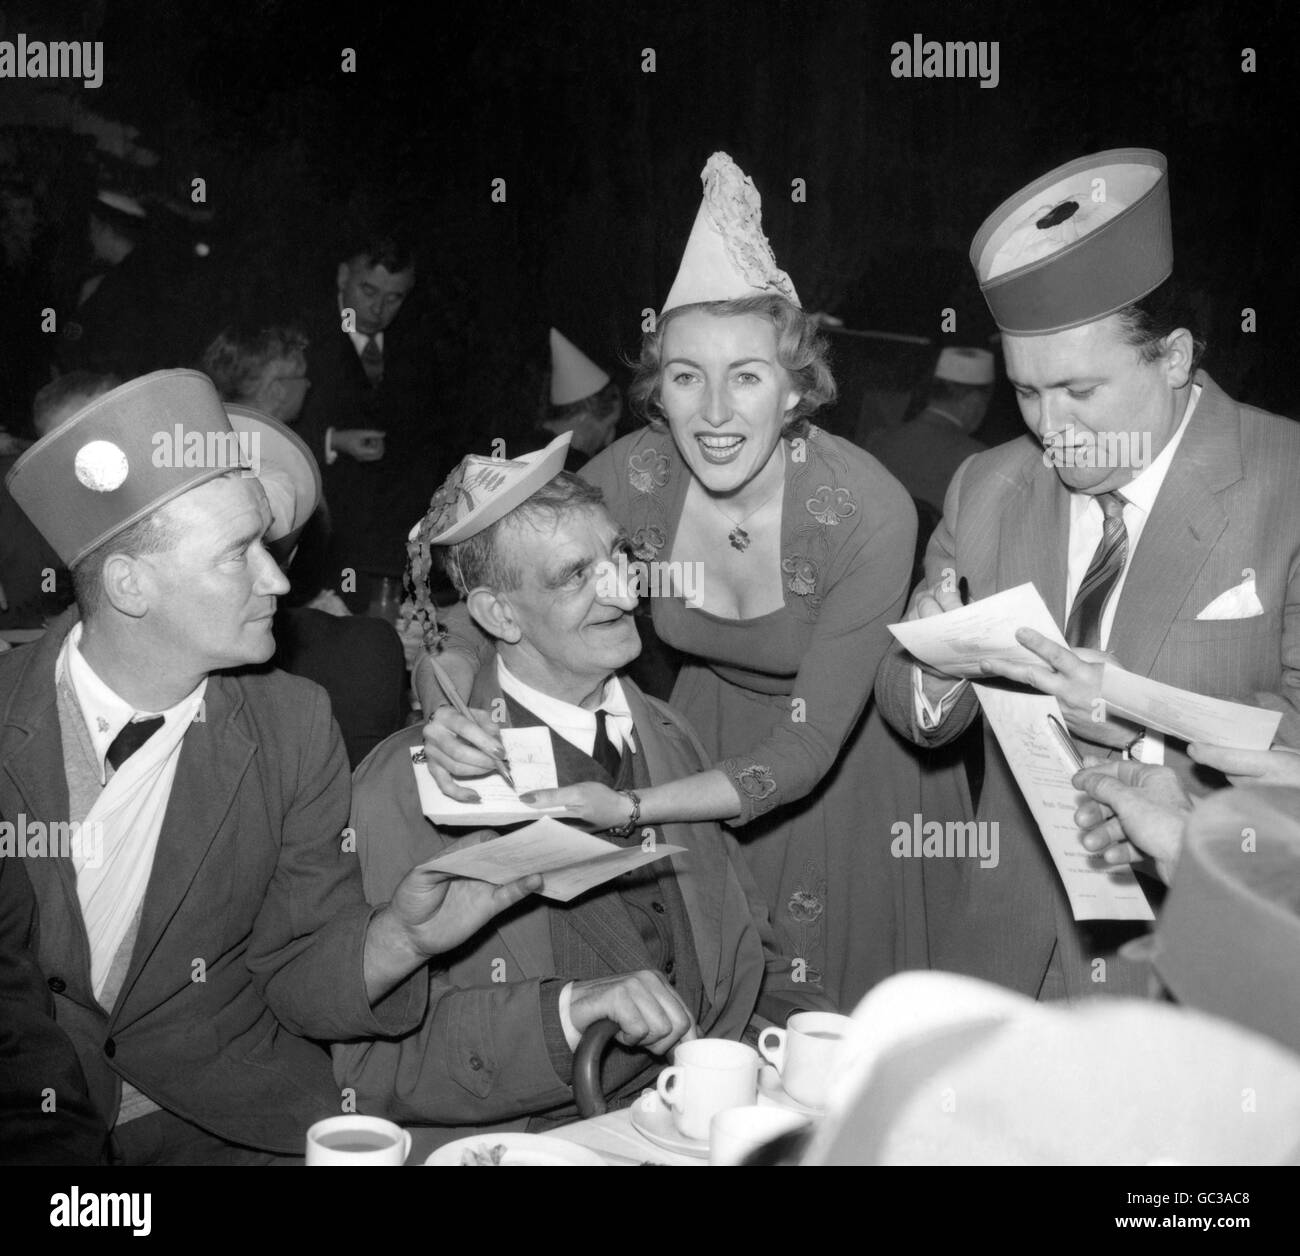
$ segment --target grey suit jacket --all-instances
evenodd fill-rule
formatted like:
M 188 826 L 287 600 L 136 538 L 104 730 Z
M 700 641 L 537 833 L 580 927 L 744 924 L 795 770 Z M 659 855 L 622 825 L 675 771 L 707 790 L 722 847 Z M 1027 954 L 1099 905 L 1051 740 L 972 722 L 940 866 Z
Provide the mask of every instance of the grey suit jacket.
M 1300 424 L 1236 403 L 1200 372 L 1203 391 L 1131 560 L 1107 647 L 1129 671 L 1207 695 L 1270 706 L 1284 713 L 1277 741 L 1300 747 Z M 985 729 L 986 777 L 978 818 L 999 823 L 1002 858 L 997 869 L 980 869 L 962 861 L 928 861 L 925 870 L 932 966 L 981 976 L 1037 996 L 1056 942 L 1060 943 L 1069 997 L 1095 993 L 1145 993 L 1145 974 L 1115 958 L 1105 930 L 1074 923 L 1058 877 L 996 741 Z M 943 520 L 926 550 L 924 585 L 938 583 L 947 568 L 967 579 L 974 600 L 1032 580 L 1060 625 L 1064 626 L 1070 496 L 1029 435 L 965 461 L 948 490 Z M 910 655 L 895 645 L 877 672 L 876 696 L 886 720 L 919 745 L 945 744 L 978 718 L 978 702 L 968 687 L 935 731 L 922 730 L 914 717 Z M 1198 611 L 1253 572 L 1263 615 L 1234 620 L 1197 620 Z M 1191 762 L 1180 743 L 1170 742 L 1165 759 L 1197 794 L 1224 783 Z
M 539 982 L 567 975 L 556 967 L 550 917 L 567 906 L 533 896 L 491 925 L 429 973 L 429 1009 L 419 1030 L 401 1040 L 348 1043 L 334 1047 L 338 1084 L 356 1089 L 359 1109 L 400 1121 L 483 1127 L 514 1123 L 572 1102 L 571 1088 L 556 1073 L 543 1037 Z M 691 927 L 699 970 L 713 1020 L 700 1029 L 711 1036 L 739 1039 L 756 1016 L 783 1024 L 789 1013 L 802 1007 L 832 1010 L 817 987 L 801 981 L 791 958 L 778 953 L 766 909 L 732 838 L 713 822 L 659 825 L 665 843 L 687 848 L 671 858 Z M 438 830 L 421 812 L 408 750 L 422 741 L 420 727 L 390 736 L 354 773 L 353 821 L 368 899 L 385 902 L 399 878 L 415 863 L 432 859 L 467 830 Z M 622 678 L 639 746 L 652 781 L 669 781 L 708 768 L 708 758 L 689 727 L 667 707 Z M 611 975 L 628 971 L 626 957 L 646 952 L 626 912 L 607 911 L 601 920 L 583 922 L 584 941 L 606 957 Z M 490 710 L 501 695 L 494 667 L 484 667 L 476 682 L 471 705 Z

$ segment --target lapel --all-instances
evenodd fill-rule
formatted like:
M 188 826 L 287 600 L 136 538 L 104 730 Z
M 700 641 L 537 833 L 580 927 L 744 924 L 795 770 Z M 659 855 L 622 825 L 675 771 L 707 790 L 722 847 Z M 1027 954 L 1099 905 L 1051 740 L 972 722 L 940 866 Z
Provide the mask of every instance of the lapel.
M 664 841 L 687 848 L 670 858 L 691 926 L 703 988 L 711 1003 L 718 1007 L 717 989 L 721 959 L 725 898 L 729 865 L 724 841 L 714 825 L 684 824 L 662 825 Z M 698 765 L 686 762 L 673 749 L 683 741 L 682 732 L 670 719 L 653 708 L 637 686 L 625 675 L 621 680 L 632 716 L 639 751 L 645 755 L 645 766 L 651 783 L 672 781 L 698 770 Z M 715 840 L 701 840 L 711 829 Z
M 1000 591 L 1033 581 L 1058 625 L 1064 632 L 1070 518 L 1069 497 L 1053 469 L 1045 466 L 1035 444 L 1035 455 L 1022 465 L 1019 481 L 1010 486 L 1000 518 L 996 589 Z
M 20 817 L 45 824 L 67 821 L 69 808 L 54 676 L 55 664 L 64 639 L 79 617 L 73 609 L 57 619 L 39 641 L 26 648 L 24 665 L 13 686 L 0 729 L 0 817 L 19 828 Z M 68 984 L 68 995 L 88 1007 L 97 1007 L 91 987 L 89 945 L 82 918 L 72 861 L 62 857 L 41 857 L 24 860 L 39 906 L 41 952 L 63 966 L 70 960 L 73 966 L 58 973 Z
M 1126 669 L 1142 676 L 1149 673 L 1171 625 L 1229 520 L 1217 494 L 1243 477 L 1238 407 L 1202 372 L 1195 380 L 1202 385 L 1202 394 L 1163 483 L 1132 560 L 1113 623 L 1109 647 Z
M 125 1009 L 167 926 L 180 909 L 224 821 L 235 803 L 237 790 L 258 748 L 237 719 L 244 702 L 243 690 L 235 678 L 214 673 L 209 679 L 200 715 L 185 736 L 142 909 L 140 926 L 130 966 L 114 1008 L 113 1024 L 126 1023 Z M 175 988 L 174 972 L 163 978 L 166 992 Z M 238 840 L 237 827 L 227 835 L 227 841 Z

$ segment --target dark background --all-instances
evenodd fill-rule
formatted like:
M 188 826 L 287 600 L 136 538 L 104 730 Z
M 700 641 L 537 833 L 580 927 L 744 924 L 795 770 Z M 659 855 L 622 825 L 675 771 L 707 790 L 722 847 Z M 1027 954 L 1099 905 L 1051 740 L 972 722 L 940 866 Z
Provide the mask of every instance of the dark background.
M 39 173 L 52 237 L 64 254 L 80 247 L 84 221 L 76 200 L 97 180 L 134 189 L 177 248 L 177 358 L 213 331 L 229 308 L 279 310 L 315 301 L 332 286 L 338 216 L 369 200 L 395 205 L 421 246 L 419 313 L 434 329 L 443 386 L 431 407 L 489 430 L 535 410 L 551 323 L 609 369 L 637 349 L 642 311 L 665 298 L 700 197 L 699 171 L 711 151 L 725 149 L 758 183 L 768 236 L 808 309 L 829 309 L 857 327 L 980 344 L 993 330 L 965 255 L 982 218 L 1022 184 L 1064 160 L 1113 145 L 1155 146 L 1169 156 L 1178 276 L 1192 290 L 1211 349 L 1206 366 L 1231 393 L 1271 409 L 1300 412 L 1295 369 L 1297 102 L 1296 22 L 1286 4 L 1036 4 L 965 0 L 940 5 L 857 2 L 663 3 L 368 3 L 337 12 L 289 0 L 178 4 L 173 0 L 30 1 L 5 6 L 5 37 L 102 39 L 106 76 L 102 89 L 59 88 L 99 114 L 133 125 L 158 162 L 147 170 L 98 149 L 84 136 L 5 115 L 32 85 L 0 81 L 0 172 L 16 164 Z M 892 78 L 890 45 L 917 32 L 929 40 L 998 40 L 1000 81 Z M 207 180 L 207 206 L 188 203 L 192 177 Z M 942 307 L 957 309 L 958 333 L 940 336 Z M 1256 309 L 1259 331 L 1241 333 L 1240 310 Z M 342 48 L 356 49 L 356 74 L 340 73 Z M 507 203 L 490 202 L 491 180 L 507 180 Z M 1242 73 L 1242 48 L 1256 49 L 1258 72 Z M 806 179 L 807 203 L 790 201 L 792 179 Z M 644 48 L 655 49 L 656 72 L 641 72 Z M 206 260 L 192 256 L 197 239 L 211 246 Z

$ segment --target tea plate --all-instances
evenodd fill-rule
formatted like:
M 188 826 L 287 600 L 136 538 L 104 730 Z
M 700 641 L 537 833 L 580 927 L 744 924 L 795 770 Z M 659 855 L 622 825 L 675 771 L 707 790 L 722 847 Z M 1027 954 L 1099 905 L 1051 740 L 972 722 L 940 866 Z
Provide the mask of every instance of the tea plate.
M 506 1167 L 542 1167 L 565 1166 L 607 1167 L 598 1154 L 589 1148 L 554 1137 L 516 1132 L 490 1132 L 451 1141 L 434 1150 L 424 1162 L 425 1166 L 464 1166 L 466 1153 L 472 1152 L 482 1157 L 491 1157 L 496 1150 L 497 1164 Z

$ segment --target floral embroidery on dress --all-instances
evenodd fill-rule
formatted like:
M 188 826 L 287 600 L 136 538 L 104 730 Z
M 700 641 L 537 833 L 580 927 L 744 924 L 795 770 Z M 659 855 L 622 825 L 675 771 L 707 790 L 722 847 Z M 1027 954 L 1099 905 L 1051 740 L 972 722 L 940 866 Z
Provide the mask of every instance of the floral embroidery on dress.
M 814 594 L 818 572 L 816 563 L 796 555 L 782 560 L 782 570 L 791 576 L 787 583 L 789 589 L 798 596 L 805 597 Z
M 644 561 L 653 560 L 666 543 L 666 534 L 663 528 L 654 524 L 648 524 L 637 529 L 631 536 L 631 545 L 636 557 Z
M 738 785 L 749 797 L 758 800 L 766 799 L 777 790 L 777 785 L 771 774 L 771 768 L 765 765 L 751 764 L 737 774 L 736 779 Z
M 808 861 L 804 866 L 802 877 L 792 892 L 786 906 L 788 914 L 794 925 L 796 958 L 802 959 L 806 963 L 805 979 L 817 985 L 822 981 L 821 965 L 813 965 L 813 955 L 822 960 L 823 928 L 827 888 L 826 878 L 815 863 Z
M 634 489 L 642 493 L 650 493 L 668 483 L 669 463 L 667 458 L 655 448 L 650 447 L 637 454 L 630 455 L 628 460 L 629 472 L 629 481 Z
M 843 519 L 851 518 L 858 510 L 848 489 L 821 485 L 815 496 L 806 502 L 806 507 L 809 512 L 819 523 L 829 526 L 835 526 Z

